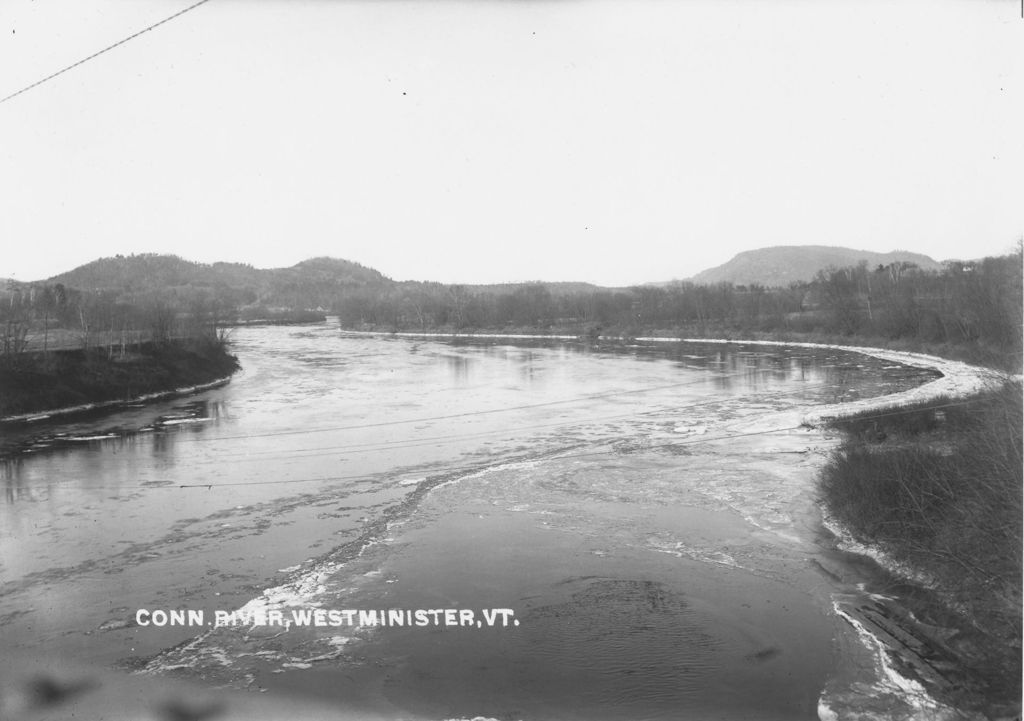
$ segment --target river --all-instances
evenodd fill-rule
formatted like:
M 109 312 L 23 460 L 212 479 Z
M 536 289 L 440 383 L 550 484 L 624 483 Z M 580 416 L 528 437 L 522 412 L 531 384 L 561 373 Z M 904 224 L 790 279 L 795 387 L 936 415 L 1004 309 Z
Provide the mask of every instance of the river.
M 805 719 L 862 708 L 886 718 L 913 711 L 870 647 L 836 611 L 837 600 L 865 596 L 870 571 L 834 546 L 815 501 L 814 478 L 835 440 L 793 422 L 795 410 L 899 392 L 935 378 L 931 372 L 844 351 L 705 343 L 599 343 L 489 339 L 456 341 L 357 336 L 323 325 L 238 328 L 233 343 L 244 369 L 229 385 L 191 397 L 135 406 L 92 417 L 45 421 L 2 431 L 4 500 L 0 507 L 0 651 L 7 660 L 42 652 L 79 662 L 306 697 L 403 718 L 592 719 Z M 470 610 L 472 624 L 206 627 L 217 610 L 250 612 L 328 610 Z M 202 610 L 204 626 L 139 624 L 138 610 Z

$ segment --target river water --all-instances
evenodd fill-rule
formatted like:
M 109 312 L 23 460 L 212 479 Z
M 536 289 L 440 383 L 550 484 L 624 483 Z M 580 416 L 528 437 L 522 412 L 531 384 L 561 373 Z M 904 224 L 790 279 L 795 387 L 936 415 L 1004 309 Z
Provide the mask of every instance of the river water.
M 522 340 L 450 341 L 349 335 L 324 325 L 236 329 L 233 343 L 244 369 L 229 385 L 197 395 L 64 422 L 43 422 L 2 431 L 4 498 L 0 508 L 0 653 L 8 660 L 35 654 L 302 697 L 402 718 L 801 719 L 871 707 L 882 718 L 910 709 L 853 628 L 834 612 L 836 600 L 864 594 L 864 570 L 823 531 L 813 481 L 834 440 L 795 421 L 803 408 L 898 392 L 931 380 L 931 372 L 840 351 L 701 343 L 597 344 Z M 475 613 L 470 625 L 208 626 L 217 610 L 269 611 L 451 609 Z M 137 625 L 137 610 L 202 610 L 203 626 Z

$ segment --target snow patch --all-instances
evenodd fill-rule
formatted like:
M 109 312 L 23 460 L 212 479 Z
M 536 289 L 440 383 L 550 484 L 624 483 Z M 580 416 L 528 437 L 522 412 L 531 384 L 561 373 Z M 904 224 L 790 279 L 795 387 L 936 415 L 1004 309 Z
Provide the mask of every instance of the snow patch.
M 935 588 L 937 584 L 932 576 L 920 570 L 898 561 L 879 547 L 865 544 L 857 540 L 849 530 L 827 512 L 825 508 L 821 507 L 822 519 L 822 525 L 837 538 L 837 547 L 841 550 L 870 558 L 883 568 L 894 575 L 912 582 L 926 588 Z
M 937 720 L 956 717 L 953 710 L 930 697 L 920 683 L 902 675 L 895 669 L 890 661 L 885 645 L 856 619 L 841 609 L 840 602 L 834 599 L 832 604 L 834 613 L 845 620 L 855 629 L 863 644 L 874 652 L 877 674 L 880 679 L 875 690 L 881 693 L 889 693 L 897 695 L 921 714 L 920 718 Z
M 214 419 L 211 418 L 206 417 L 202 418 L 190 418 L 170 419 L 162 421 L 161 425 L 167 426 L 183 424 L 208 422 Z

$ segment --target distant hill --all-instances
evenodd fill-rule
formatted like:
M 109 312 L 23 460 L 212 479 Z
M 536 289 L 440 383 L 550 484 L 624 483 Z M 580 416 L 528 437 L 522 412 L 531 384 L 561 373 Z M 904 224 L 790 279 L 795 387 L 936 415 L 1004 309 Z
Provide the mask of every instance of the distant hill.
M 211 285 L 228 278 L 236 283 L 252 283 L 258 271 L 250 266 L 234 264 L 222 264 L 208 265 L 185 260 L 175 255 L 139 254 L 135 255 L 101 258 L 49 279 L 49 283 L 61 283 L 69 287 L 91 291 L 109 291 L 130 292 L 143 289 L 153 289 L 192 285 Z
M 110 291 L 128 297 L 178 289 L 208 289 L 237 302 L 296 308 L 330 307 L 341 292 L 363 287 L 414 287 L 427 281 L 394 282 L 376 270 L 347 260 L 325 257 L 308 259 L 288 268 L 259 269 L 247 264 L 222 262 L 206 264 L 186 260 L 174 255 L 156 254 L 131 255 L 102 258 L 46 280 L 86 291 Z M 580 282 L 536 282 L 464 285 L 468 292 L 491 294 L 511 294 L 523 288 L 541 286 L 553 295 L 596 291 L 599 286 Z
M 728 282 L 738 285 L 756 284 L 768 287 L 784 287 L 794 282 L 809 281 L 821 270 L 830 266 L 839 267 L 855 266 L 864 260 L 871 268 L 896 262 L 910 262 L 925 270 L 940 270 L 942 265 L 926 255 L 903 251 L 884 253 L 829 246 L 776 246 L 741 252 L 725 264 L 701 272 L 688 280 L 698 284 L 708 284 Z
M 88 291 L 107 291 L 129 300 L 147 295 L 173 293 L 185 296 L 203 292 L 235 304 L 258 304 L 270 307 L 306 308 L 329 307 L 339 292 L 357 287 L 388 285 L 394 283 L 377 271 L 347 260 L 323 257 L 307 260 L 288 268 L 258 269 L 246 264 L 221 262 L 206 264 L 186 260 L 174 255 L 152 254 L 133 255 L 102 258 L 48 279 L 48 283 L 61 283 L 68 287 Z

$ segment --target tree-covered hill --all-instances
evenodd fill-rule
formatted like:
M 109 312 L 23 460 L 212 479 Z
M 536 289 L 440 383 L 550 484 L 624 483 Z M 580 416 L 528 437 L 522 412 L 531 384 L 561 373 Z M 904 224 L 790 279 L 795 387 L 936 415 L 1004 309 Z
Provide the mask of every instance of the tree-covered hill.
M 725 264 L 703 271 L 689 279 L 696 284 L 709 284 L 728 282 L 737 285 L 757 285 L 765 287 L 787 287 L 792 283 L 812 281 L 821 270 L 854 266 L 863 262 L 872 268 L 899 263 L 911 263 L 924 271 L 936 271 L 942 268 L 941 264 L 926 255 L 899 250 L 888 253 L 880 253 L 840 247 L 808 245 L 804 246 L 779 246 L 762 248 L 739 253 Z
M 134 305 L 145 305 L 156 297 L 180 306 L 198 302 L 215 305 L 224 310 L 242 310 L 242 318 L 252 314 L 252 309 L 287 309 L 291 310 L 332 309 L 352 303 L 354 298 L 406 296 L 419 297 L 424 293 L 437 294 L 437 289 L 450 287 L 427 281 L 393 281 L 378 271 L 348 260 L 329 257 L 311 258 L 288 268 L 259 269 L 247 264 L 224 262 L 204 264 L 165 254 L 139 254 L 102 258 L 48 279 L 45 284 L 101 295 Z M 554 296 L 602 290 L 596 285 L 577 282 L 522 282 L 500 284 L 451 286 L 456 294 L 464 293 L 523 297 L 539 291 Z
M 51 278 L 46 282 L 84 291 L 113 293 L 128 300 L 133 300 L 142 295 L 158 295 L 172 293 L 185 297 L 201 292 L 230 305 L 258 304 L 271 307 L 312 308 L 330 305 L 337 293 L 347 288 L 386 284 L 392 282 L 377 271 L 346 260 L 330 258 L 318 258 L 307 260 L 289 268 L 259 269 L 247 264 L 222 262 L 206 264 L 186 260 L 174 255 L 152 254 L 140 254 L 102 258 Z

